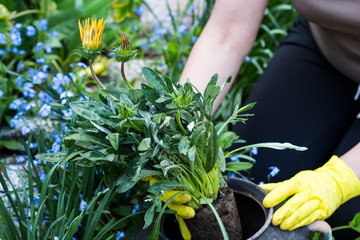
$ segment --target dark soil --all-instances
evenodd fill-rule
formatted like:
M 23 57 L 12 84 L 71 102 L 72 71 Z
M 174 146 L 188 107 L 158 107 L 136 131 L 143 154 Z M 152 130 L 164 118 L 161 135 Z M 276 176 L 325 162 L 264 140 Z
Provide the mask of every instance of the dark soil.
M 234 196 L 233 190 L 229 188 L 221 188 L 217 200 L 213 204 L 221 219 L 224 225 L 230 240 L 234 239 L 238 240 L 242 240 L 242 230 L 240 220 L 236 203 Z M 192 239 L 197 240 L 219 239 L 223 239 L 223 238 L 218 222 L 215 217 L 214 214 L 209 206 L 207 206 L 196 212 L 194 219 L 185 220 L 188 227 L 192 235 Z

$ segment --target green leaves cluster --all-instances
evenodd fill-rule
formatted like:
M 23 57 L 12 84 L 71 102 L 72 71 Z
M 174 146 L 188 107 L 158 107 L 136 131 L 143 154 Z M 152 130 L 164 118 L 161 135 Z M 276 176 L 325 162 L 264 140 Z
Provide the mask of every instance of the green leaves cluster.
M 142 84 L 140 89 L 119 88 L 102 90 L 97 99 L 91 98 L 86 101 L 73 101 L 69 104 L 73 112 L 72 118 L 67 121 L 68 130 L 64 132 L 62 151 L 57 153 L 38 154 L 37 159 L 61 164 L 72 163 L 84 167 L 101 166 L 105 183 L 110 188 L 116 188 L 117 193 L 123 193 L 131 189 L 142 179 L 149 176 L 155 177 L 160 181 L 148 191 L 158 197 L 162 191 L 174 189 L 190 193 L 194 199 L 188 204 L 196 209 L 201 209 L 202 195 L 209 199 L 216 199 L 221 182 L 221 169 L 240 169 L 237 165 L 226 168 L 223 160 L 225 148 L 229 147 L 237 137 L 234 133 L 227 130 L 226 125 L 237 120 L 235 115 L 232 120 L 216 126 L 212 121 L 212 108 L 213 102 L 224 86 L 217 86 L 217 74 L 212 77 L 203 95 L 194 89 L 190 82 L 183 85 L 173 83 L 166 77 L 162 77 L 150 68 L 144 68 L 143 73 L 149 84 Z M 154 204 L 160 204 L 158 200 L 153 199 Z M 238 113 L 240 109 L 235 109 L 234 114 Z

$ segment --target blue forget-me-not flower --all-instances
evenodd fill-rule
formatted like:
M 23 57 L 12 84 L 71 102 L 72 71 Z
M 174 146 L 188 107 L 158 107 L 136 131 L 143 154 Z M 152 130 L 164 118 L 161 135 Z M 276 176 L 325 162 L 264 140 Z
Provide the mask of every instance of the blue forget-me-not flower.
M 87 202 L 83 200 L 81 200 L 79 208 L 79 211 L 83 211 L 85 208 L 87 204 Z
M 0 33 L 0 44 L 6 44 L 7 38 L 5 34 L 4 33 Z
M 36 34 L 36 28 L 34 26 L 30 25 L 29 25 L 27 26 L 26 27 L 26 36 L 31 37 L 35 36 Z
M 273 177 L 278 174 L 280 170 L 275 166 L 271 166 L 268 168 L 272 171 L 268 174 Z
M 47 25 L 47 20 L 45 19 L 41 19 L 38 25 L 38 28 L 42 31 L 47 31 L 48 26 Z
M 125 235 L 123 231 L 118 231 L 116 236 L 116 240 L 119 240 L 123 238 L 124 236 L 125 238 Z

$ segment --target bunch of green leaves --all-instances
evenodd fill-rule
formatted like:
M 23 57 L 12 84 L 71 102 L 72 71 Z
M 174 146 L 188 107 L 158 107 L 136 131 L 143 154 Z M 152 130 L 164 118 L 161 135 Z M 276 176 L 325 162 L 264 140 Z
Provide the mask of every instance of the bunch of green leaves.
M 74 163 L 78 166 L 90 167 L 101 166 L 103 171 L 105 182 L 109 188 L 116 187 L 118 192 L 123 193 L 130 189 L 143 178 L 154 175 L 159 181 L 148 190 L 156 195 L 162 191 L 177 189 L 187 191 L 194 197 L 190 205 L 197 209 L 201 207 L 202 195 L 210 199 L 216 199 L 221 180 L 220 163 L 225 164 L 225 160 L 220 162 L 223 156 L 224 146 L 230 147 L 232 142 L 224 141 L 223 136 L 227 136 L 226 127 L 218 134 L 215 125 L 212 121 L 212 103 L 225 84 L 217 86 L 217 74 L 211 79 L 203 95 L 194 90 L 190 83 L 174 85 L 167 77 L 163 78 L 150 68 L 144 68 L 143 73 L 149 84 L 142 84 L 141 89 L 107 89 L 96 99 L 92 98 L 87 101 L 70 101 L 70 106 L 74 113 L 63 139 L 63 146 L 68 151 L 38 155 L 39 159 L 50 162 L 57 162 L 61 164 Z
M 21 184 L 20 188 L 15 188 L 9 175 L 12 168 L 1 163 L 0 185 L 2 190 L 0 194 L 0 239 L 28 239 L 32 240 L 43 239 L 80 239 L 114 239 L 117 231 L 133 225 L 138 222 L 142 223 L 141 211 L 132 213 L 131 203 L 123 200 L 131 201 L 131 199 L 116 193 L 115 188 L 106 188 L 95 167 L 87 168 L 77 167 L 74 163 L 61 168 L 58 163 L 41 163 L 33 158 L 30 149 L 30 143 L 35 136 L 32 132 L 27 141 L 22 142 L 28 154 L 28 162 L 24 167 L 25 173 L 18 172 Z M 45 152 L 44 137 L 42 132 L 35 137 L 39 145 L 38 152 Z M 126 236 L 134 238 L 139 227 Z M 87 205 L 80 209 L 80 201 L 85 201 Z

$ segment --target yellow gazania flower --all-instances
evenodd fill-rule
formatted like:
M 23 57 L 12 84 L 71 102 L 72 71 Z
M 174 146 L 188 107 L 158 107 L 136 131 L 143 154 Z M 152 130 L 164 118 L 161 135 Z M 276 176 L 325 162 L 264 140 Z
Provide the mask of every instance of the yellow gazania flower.
M 97 19 L 96 18 L 92 18 L 90 24 L 90 19 L 88 18 L 81 24 L 79 19 L 78 23 L 80 31 L 80 35 L 82 43 L 84 49 L 93 50 L 98 50 L 100 46 L 102 35 L 106 21 L 106 19 L 104 22 L 103 18 L 97 21 Z
M 121 37 L 121 46 L 122 52 L 127 53 L 130 49 L 130 45 L 129 41 L 124 33 Z

